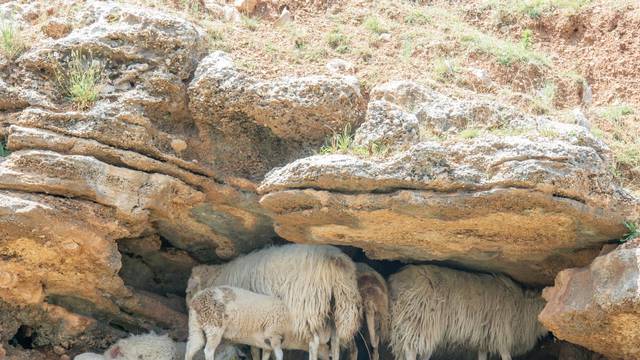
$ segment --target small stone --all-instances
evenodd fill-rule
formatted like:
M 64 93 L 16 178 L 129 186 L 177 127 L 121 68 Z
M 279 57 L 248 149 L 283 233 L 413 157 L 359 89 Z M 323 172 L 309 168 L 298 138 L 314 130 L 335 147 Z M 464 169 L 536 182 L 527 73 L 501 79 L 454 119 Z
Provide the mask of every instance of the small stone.
M 4 272 L 0 272 L 0 288 L 9 288 L 15 282 L 15 278 L 14 277 L 11 273 L 2 271 Z
M 237 10 L 244 13 L 249 14 L 253 12 L 255 8 L 258 3 L 258 0 L 235 0 L 234 5 Z
M 54 39 L 58 39 L 63 37 L 71 32 L 71 28 L 70 24 L 62 22 L 62 21 L 54 19 L 49 19 L 46 23 L 42 25 L 41 30 L 45 35 Z
M 325 67 L 330 72 L 334 74 L 347 74 L 352 75 L 355 71 L 353 64 L 345 60 L 337 58 L 329 60 Z
M 391 34 L 387 33 L 382 33 L 384 34 L 380 34 L 379 39 L 379 40 L 383 42 L 387 42 L 391 41 Z
M 468 69 L 469 74 L 472 78 L 472 82 L 484 85 L 484 86 L 488 86 L 491 84 L 491 80 L 489 74 L 486 70 L 479 68 L 473 68 L 473 67 Z
M 289 24 L 292 20 L 291 14 L 287 8 L 284 8 L 278 19 L 276 20 L 275 25 L 278 26 L 283 26 Z
M 66 353 L 66 349 L 58 345 L 57 345 L 53 347 L 53 349 L 54 353 L 58 355 L 64 355 Z
M 242 18 L 240 13 L 235 7 L 231 6 L 225 6 L 224 9 L 224 20 L 227 22 L 232 22 L 237 23 L 241 22 Z
M 213 0 L 205 0 L 204 3 L 204 7 L 206 11 L 216 19 L 220 19 L 224 18 L 224 7 L 215 1 Z
M 65 354 L 65 355 L 60 356 L 60 360 L 70 360 L 70 357 L 69 356 Z
M 591 126 L 589 121 L 580 108 L 576 108 L 572 110 L 572 114 L 574 118 L 574 123 L 585 128 L 590 130 Z
M 180 153 L 187 149 L 187 144 L 184 140 L 180 139 L 173 139 L 170 144 L 173 149 L 176 153 Z

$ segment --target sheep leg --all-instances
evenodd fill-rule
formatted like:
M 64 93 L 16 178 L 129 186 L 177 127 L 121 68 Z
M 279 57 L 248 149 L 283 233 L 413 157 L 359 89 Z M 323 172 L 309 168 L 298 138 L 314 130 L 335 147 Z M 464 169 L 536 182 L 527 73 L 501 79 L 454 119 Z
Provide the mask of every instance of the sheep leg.
M 205 344 L 205 340 L 204 333 L 197 320 L 197 316 L 194 310 L 190 310 L 188 320 L 189 334 L 187 343 L 186 348 L 185 360 L 192 360 L 195 355 Z
M 379 354 L 378 350 L 379 340 L 375 327 L 375 321 L 374 314 L 368 310 L 365 315 L 370 339 L 370 342 L 373 349 L 372 360 L 379 360 Z
M 340 351 L 340 340 L 337 334 L 337 330 L 333 326 L 331 333 L 331 350 L 332 360 L 337 360 L 339 359 Z
M 349 356 L 350 360 L 357 360 L 358 356 L 358 349 L 355 340 L 356 339 L 352 339 L 349 345 Z
M 416 351 L 412 350 L 409 350 L 405 349 L 405 360 L 416 360 L 417 356 L 417 355 Z
M 277 336 L 275 336 L 271 338 L 271 346 L 274 353 L 275 357 L 276 360 L 283 360 L 283 354 L 281 342 L 281 338 Z
M 488 358 L 488 353 L 486 352 L 481 351 L 479 352 L 478 353 L 478 360 L 487 360 Z
M 501 356 L 501 360 L 512 360 L 511 354 L 508 352 L 501 352 L 500 355 Z
M 309 360 L 317 360 L 318 358 L 318 350 L 320 342 L 319 336 L 316 334 L 314 334 L 312 339 L 309 343 Z
M 206 335 L 205 358 L 207 360 L 215 360 L 215 351 L 218 346 L 221 342 L 224 329 L 216 327 L 209 327 L 204 329 Z
M 262 349 L 262 360 L 269 360 L 271 354 L 271 350 L 266 349 Z
M 260 360 L 260 349 L 257 347 L 252 346 L 251 349 L 251 354 L 252 360 Z

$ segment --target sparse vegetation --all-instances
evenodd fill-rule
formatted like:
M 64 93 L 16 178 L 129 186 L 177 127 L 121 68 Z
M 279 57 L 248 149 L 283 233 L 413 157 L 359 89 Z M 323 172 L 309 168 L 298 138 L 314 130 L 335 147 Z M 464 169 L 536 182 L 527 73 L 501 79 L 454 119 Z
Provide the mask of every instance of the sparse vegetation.
M 439 58 L 434 61 L 433 68 L 433 77 L 437 80 L 442 81 L 449 80 L 455 77 L 455 75 L 461 71 L 460 68 L 455 59 L 447 58 Z
M 2 53 L 9 59 L 14 59 L 18 57 L 26 48 L 26 44 L 23 38 L 20 30 L 13 21 L 5 21 L 0 23 L 0 31 L 1 39 L 0 48 Z
M 386 26 L 380 21 L 380 19 L 375 16 L 369 16 L 364 20 L 363 24 L 365 28 L 372 32 L 376 34 L 380 34 L 388 32 L 388 30 Z
M 516 43 L 506 40 L 499 39 L 490 35 L 475 30 L 471 30 L 461 37 L 462 42 L 468 45 L 470 50 L 479 52 L 494 56 L 501 65 L 509 66 L 517 62 L 541 66 L 549 66 L 551 62 L 547 57 L 527 48 L 522 42 Z
M 86 109 L 98 99 L 102 85 L 103 77 L 103 67 L 101 63 L 93 59 L 91 54 L 83 54 L 79 51 L 75 50 L 70 53 L 69 59 L 65 66 L 59 65 L 56 71 L 56 80 L 66 96 L 80 109 Z
M 339 53 L 345 53 L 349 51 L 350 47 L 350 39 L 345 35 L 344 35 L 340 29 L 336 28 L 327 34 L 326 39 L 328 45 Z
M 472 139 L 477 137 L 481 135 L 481 130 L 476 128 L 468 128 L 463 130 L 459 133 L 459 137 L 465 139 Z
M 489 0 L 484 3 L 484 7 L 495 9 L 500 13 L 500 17 L 510 17 L 526 16 L 533 19 L 537 19 L 541 17 L 546 13 L 550 13 L 556 10 L 566 10 L 574 12 L 589 4 L 593 0 L 523 0 L 519 1 L 503 0 Z
M 530 29 L 525 29 L 521 34 L 521 42 L 522 44 L 525 49 L 530 49 L 531 46 L 533 42 L 533 31 Z
M 421 11 L 419 10 L 414 10 L 404 17 L 404 23 L 408 25 L 424 25 L 429 23 L 430 22 L 430 18 Z
M 341 133 L 335 133 L 325 141 L 325 145 L 321 146 L 320 152 L 321 154 L 346 153 L 351 149 L 353 144 L 354 136 L 351 131 L 351 125 L 347 124 Z
M 622 118 L 626 116 L 634 113 L 633 109 L 629 106 L 625 104 L 619 104 L 615 105 L 609 106 L 601 110 L 599 115 L 603 117 L 607 120 L 611 122 L 618 122 Z
M 557 87 L 553 82 L 549 81 L 539 90 L 533 102 L 534 110 L 540 113 L 545 114 L 552 112 L 554 108 L 554 100 L 556 95 Z
M 376 142 L 369 143 L 368 146 L 360 146 L 354 144 L 354 135 L 350 124 L 347 124 L 340 133 L 335 133 L 326 139 L 325 143 L 320 150 L 320 154 L 326 155 L 329 154 L 350 154 L 364 156 L 378 156 L 388 154 L 389 150 L 388 146 L 384 144 L 380 144 Z
M 251 31 L 255 31 L 258 29 L 259 25 L 259 20 L 255 18 L 244 16 L 242 16 L 242 26 L 247 29 Z
M 621 240 L 622 243 L 630 241 L 640 237 L 640 228 L 637 224 L 636 222 L 630 221 L 625 221 L 624 224 L 628 231 Z

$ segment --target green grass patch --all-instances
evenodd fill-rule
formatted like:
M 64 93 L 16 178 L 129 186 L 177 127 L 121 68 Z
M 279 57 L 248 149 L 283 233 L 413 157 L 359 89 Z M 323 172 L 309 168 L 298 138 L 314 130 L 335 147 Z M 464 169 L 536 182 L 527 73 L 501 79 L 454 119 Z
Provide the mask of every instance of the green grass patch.
M 534 110 L 542 114 L 547 114 L 553 111 L 554 107 L 554 100 L 556 95 L 557 87 L 553 82 L 549 81 L 538 91 L 533 101 Z
M 255 31 L 257 30 L 259 26 L 259 22 L 257 19 L 245 16 L 242 16 L 242 18 L 241 23 L 243 27 L 251 31 Z
M 102 86 L 103 76 L 103 67 L 101 63 L 93 59 L 91 54 L 83 54 L 79 51 L 75 50 L 70 53 L 69 61 L 64 67 L 59 65 L 56 70 L 56 79 L 66 96 L 80 109 L 86 109 L 99 98 L 100 91 Z
M 490 55 L 496 58 L 500 65 L 509 66 L 515 63 L 522 63 L 540 66 L 550 66 L 551 62 L 547 57 L 528 48 L 521 42 L 517 43 L 501 39 L 495 37 L 478 31 L 474 29 L 468 29 L 468 32 L 461 36 L 461 42 L 467 46 L 469 50 Z
M 619 104 L 615 105 L 609 106 L 603 109 L 598 112 L 600 116 L 613 123 L 617 122 L 626 116 L 634 114 L 634 110 L 630 106 L 623 104 Z
M 13 21 L 3 21 L 0 25 L 0 33 L 1 37 L 0 42 L 0 50 L 8 59 L 12 60 L 16 58 L 23 52 L 26 50 L 26 44 L 23 38 L 20 30 Z
M 374 16 L 369 16 L 364 20 L 363 24 L 366 29 L 376 34 L 380 34 L 388 32 L 389 30 L 383 23 L 380 19 Z
M 340 53 L 347 53 L 350 49 L 350 41 L 349 37 L 342 33 L 340 29 L 336 28 L 329 32 L 326 36 L 326 41 L 329 46 L 336 51 Z
M 481 135 L 481 130 L 476 128 L 468 128 L 463 130 L 459 133 L 459 137 L 465 139 L 472 139 L 477 137 Z
M 343 132 L 335 133 L 326 139 L 324 144 L 320 150 L 320 154 L 326 155 L 329 154 L 350 154 L 362 156 L 379 156 L 388 154 L 390 149 L 387 145 L 376 142 L 372 142 L 366 146 L 354 145 L 354 135 L 350 124 L 346 124 L 342 131 Z
M 640 228 L 636 222 L 630 221 L 626 221 L 622 224 L 626 227 L 628 231 L 621 240 L 622 243 L 630 241 L 640 237 Z
M 533 31 L 530 29 L 526 29 L 522 31 L 521 36 L 521 43 L 525 49 L 530 49 L 533 43 Z
M 565 10 L 573 13 L 592 2 L 592 0 L 517 0 L 488 0 L 483 5 L 483 7 L 493 9 L 507 16 L 516 17 L 526 16 L 533 19 L 539 19 L 544 15 L 559 10 Z
M 438 58 L 434 61 L 433 66 L 433 76 L 436 80 L 440 81 L 444 81 L 452 79 L 461 71 L 460 67 L 457 62 L 453 59 Z
M 404 23 L 408 25 L 425 25 L 427 24 L 431 21 L 430 17 L 420 10 L 414 10 L 404 17 Z

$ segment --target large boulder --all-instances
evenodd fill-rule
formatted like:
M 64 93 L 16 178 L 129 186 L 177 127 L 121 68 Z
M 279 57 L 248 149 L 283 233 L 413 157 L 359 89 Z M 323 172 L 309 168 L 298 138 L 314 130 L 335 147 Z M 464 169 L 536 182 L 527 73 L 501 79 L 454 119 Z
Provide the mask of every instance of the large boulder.
M 213 161 L 215 168 L 227 174 L 260 180 L 265 173 L 275 166 L 280 166 L 314 150 L 333 132 L 341 132 L 348 124 L 354 126 L 363 121 L 365 104 L 357 79 L 349 76 L 326 77 L 322 76 L 288 77 L 272 80 L 257 79 L 236 68 L 228 54 L 219 51 L 211 54 L 201 61 L 189 87 L 190 109 L 202 133 L 210 133 Z
M 640 359 L 640 286 L 640 238 L 619 246 L 613 251 L 598 257 L 588 267 L 569 269 L 560 272 L 555 280 L 555 286 L 544 289 L 543 296 L 547 300 L 547 304 L 538 319 L 558 338 L 578 344 L 604 355 L 611 359 Z
M 264 194 L 260 204 L 273 212 L 277 234 L 293 242 L 348 245 L 360 247 L 372 258 L 412 261 L 439 260 L 480 270 L 504 272 L 522 282 L 530 284 L 550 284 L 559 270 L 569 267 L 586 265 L 596 256 L 603 243 L 620 237 L 626 232 L 622 222 L 637 211 L 637 200 L 616 186 L 610 171 L 610 156 L 605 145 L 582 127 L 556 122 L 543 117 L 533 117 L 489 101 L 454 99 L 407 82 L 395 82 L 373 90 L 366 122 L 357 130 L 351 153 L 320 155 L 300 159 L 267 174 L 259 189 Z M 385 145 L 388 152 L 361 152 L 358 147 L 370 147 L 372 143 Z
M 67 20 L 73 23 L 72 29 L 34 43 L 17 60 L 5 63 L 0 76 L 0 140 L 11 153 L 0 161 L 0 344 L 5 343 L 24 328 L 34 335 L 33 345 L 103 347 L 104 342 L 129 332 L 152 330 L 169 332 L 176 339 L 186 338 L 186 311 L 183 297 L 191 267 L 202 262 L 219 262 L 268 244 L 274 236 L 270 219 L 259 206 L 255 183 L 220 173 L 211 161 L 211 140 L 208 132 L 200 134 L 188 108 L 187 83 L 207 50 L 206 32 L 185 19 L 164 12 L 113 2 L 89 1 L 72 6 L 69 14 L 57 14 L 61 23 Z M 76 50 L 102 65 L 101 90 L 98 100 L 86 109 L 77 109 L 59 90 L 57 74 Z M 57 10 L 10 1 L 0 7 L 11 10 L 24 29 L 29 27 L 29 18 Z

